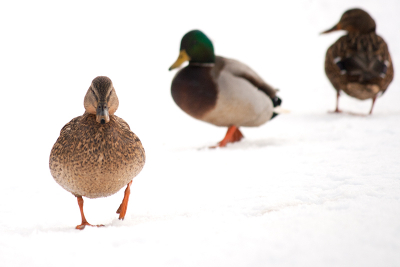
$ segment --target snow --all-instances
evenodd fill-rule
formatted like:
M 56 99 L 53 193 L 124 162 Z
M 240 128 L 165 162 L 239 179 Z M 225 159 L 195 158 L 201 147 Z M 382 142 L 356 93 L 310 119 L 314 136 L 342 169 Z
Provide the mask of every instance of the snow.
M 334 25 L 347 8 L 362 7 L 376 19 L 378 32 L 388 42 L 396 70 L 400 65 L 399 2 L 395 0 L 285 1 L 210 1 L 192 2 L 172 1 L 124 1 L 12 1 L 0 3 L 0 20 L 2 27 L 1 60 L 3 116 L 1 130 L 0 243 L 0 266 L 259 266 L 400 266 L 400 89 L 396 77 L 386 93 L 377 100 L 373 116 L 355 116 L 347 114 L 328 114 L 335 106 L 335 92 L 324 74 L 323 65 L 326 48 L 344 33 L 318 34 Z M 83 113 L 83 98 L 92 79 L 99 75 L 108 75 L 113 81 L 121 104 L 116 114 L 125 119 L 142 141 L 147 153 L 147 161 L 143 170 L 133 181 L 126 219 L 120 222 L 115 213 L 123 197 L 123 190 L 108 198 L 83 200 L 87 220 L 93 224 L 106 224 L 104 228 L 73 229 L 81 221 L 76 198 L 55 183 L 48 168 L 48 157 L 62 127 L 73 118 Z M 167 71 L 178 55 L 180 40 L 184 33 L 195 28 L 202 30 L 213 40 L 217 54 L 241 60 L 259 73 L 268 83 L 279 88 L 284 108 L 292 111 L 258 128 L 242 128 L 245 140 L 222 149 L 207 149 L 224 137 L 226 130 L 192 119 L 175 105 L 170 95 L 170 83 L 175 72 Z M 341 96 L 340 107 L 347 111 L 368 114 L 371 102 Z

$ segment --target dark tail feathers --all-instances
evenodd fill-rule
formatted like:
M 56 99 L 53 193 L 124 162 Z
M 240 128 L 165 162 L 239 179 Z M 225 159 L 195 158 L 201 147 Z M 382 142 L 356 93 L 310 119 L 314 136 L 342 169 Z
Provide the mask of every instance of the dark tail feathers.
M 272 98 L 271 99 L 273 103 L 273 106 L 276 107 L 281 105 L 282 101 L 279 97 L 275 96 L 276 97 Z M 279 114 L 275 112 L 274 111 L 270 120 L 274 118 Z

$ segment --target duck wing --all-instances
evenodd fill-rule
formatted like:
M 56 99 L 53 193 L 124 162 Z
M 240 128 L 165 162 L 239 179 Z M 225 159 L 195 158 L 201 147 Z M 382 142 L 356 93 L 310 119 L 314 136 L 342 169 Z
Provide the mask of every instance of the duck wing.
M 381 57 L 364 51 L 359 51 L 343 59 L 339 57 L 335 59 L 336 63 L 340 70 L 342 74 L 346 74 L 353 77 L 357 78 L 358 82 L 363 83 L 373 82 L 374 80 L 385 77 L 387 73 L 389 61 L 382 61 Z
M 264 81 L 255 71 L 245 64 L 239 61 L 232 59 L 225 58 L 218 56 L 216 58 L 216 62 L 218 65 L 218 61 L 223 61 L 224 70 L 231 72 L 234 76 L 242 78 L 249 82 L 257 88 L 262 91 L 272 99 L 276 97 L 276 90 L 271 86 Z
M 326 58 L 325 67 L 327 75 L 336 89 L 342 89 L 348 83 L 354 82 L 362 84 L 377 84 L 383 93 L 393 79 L 393 68 L 392 63 L 386 42 L 379 36 L 374 33 L 360 35 L 347 35 L 342 37 L 328 49 Z

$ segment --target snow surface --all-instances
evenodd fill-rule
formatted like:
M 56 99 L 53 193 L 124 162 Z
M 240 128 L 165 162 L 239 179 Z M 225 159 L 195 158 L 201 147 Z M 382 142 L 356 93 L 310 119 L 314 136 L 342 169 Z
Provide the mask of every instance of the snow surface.
M 169 1 L 4 1 L 0 2 L 2 95 L 0 217 L 0 266 L 326 266 L 400 266 L 400 80 L 395 79 L 385 95 L 377 100 L 373 116 L 334 115 L 326 112 L 335 108 L 335 92 L 325 76 L 323 66 L 326 48 L 344 33 L 318 34 L 334 25 L 347 8 L 363 7 L 377 20 L 377 32 L 388 42 L 396 70 L 400 63 L 400 0 L 266 1 Z M 123 197 L 123 189 L 112 197 L 85 201 L 85 214 L 91 224 L 106 224 L 104 228 L 86 228 L 83 232 L 73 229 L 81 221 L 76 199 L 56 184 L 49 172 L 48 157 L 63 125 L 83 112 L 83 98 L 92 79 L 99 75 L 108 75 L 113 81 L 121 103 L 117 115 L 125 119 L 142 141 L 147 153 L 146 168 L 134 179 L 126 220 L 118 221 L 115 212 Z M 170 97 L 170 83 L 175 73 L 167 71 L 178 55 L 180 40 L 184 33 L 195 28 L 203 30 L 213 40 L 217 54 L 237 59 L 251 66 L 270 84 L 280 89 L 284 107 L 292 111 L 259 128 L 242 128 L 246 139 L 223 149 L 212 150 L 205 148 L 222 139 L 226 130 L 194 120 L 180 110 Z M 341 109 L 367 114 L 371 103 L 342 96 Z

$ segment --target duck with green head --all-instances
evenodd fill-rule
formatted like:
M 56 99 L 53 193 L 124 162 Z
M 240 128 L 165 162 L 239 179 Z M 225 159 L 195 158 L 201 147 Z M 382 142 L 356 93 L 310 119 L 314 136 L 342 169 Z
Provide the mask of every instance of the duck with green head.
M 351 96 L 361 100 L 372 99 L 372 105 L 369 114 L 372 114 L 373 107 L 376 99 L 379 94 L 383 94 L 393 79 L 394 74 L 392 62 L 388 47 L 383 38 L 376 34 L 376 25 L 374 20 L 368 13 L 361 9 L 357 8 L 345 11 L 338 23 L 330 29 L 323 32 L 324 34 L 339 30 L 345 30 L 348 34 L 341 37 L 327 50 L 325 64 L 325 72 L 337 92 L 337 99 L 335 112 L 341 112 L 338 105 L 340 93 L 342 91 Z
M 279 106 L 282 100 L 276 96 L 276 90 L 269 85 L 254 71 L 246 65 L 236 60 L 214 55 L 214 46 L 209 38 L 202 32 L 198 30 L 192 30 L 184 35 L 181 41 L 179 57 L 169 70 L 177 68 L 187 61 L 190 63 L 179 71 L 172 80 L 171 93 L 175 102 L 181 109 L 194 118 L 219 126 L 229 127 L 225 137 L 216 147 L 224 147 L 227 143 L 240 141 L 244 137 L 238 128 L 242 126 L 253 127 L 262 125 L 277 115 L 274 111 L 274 107 Z

